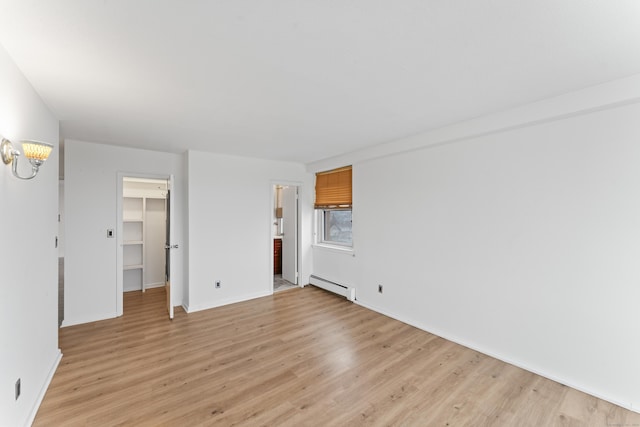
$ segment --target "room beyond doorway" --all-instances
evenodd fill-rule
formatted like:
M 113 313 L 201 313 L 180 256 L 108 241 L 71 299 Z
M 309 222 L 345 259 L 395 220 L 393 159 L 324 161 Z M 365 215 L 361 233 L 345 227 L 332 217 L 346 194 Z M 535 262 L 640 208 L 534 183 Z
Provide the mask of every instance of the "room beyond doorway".
M 298 203 L 298 197 L 299 189 L 297 185 L 275 184 L 272 189 L 273 198 L 272 221 L 273 225 L 272 229 L 273 241 L 272 251 L 273 261 L 273 292 L 297 287 L 299 283 L 299 261 L 298 248 L 299 244 L 298 219 L 299 210 Z
M 123 259 L 122 270 L 123 292 L 129 292 L 140 291 L 144 293 L 147 289 L 165 286 L 166 259 L 165 254 L 168 185 L 167 180 L 135 177 L 124 177 L 122 191 L 122 237 Z

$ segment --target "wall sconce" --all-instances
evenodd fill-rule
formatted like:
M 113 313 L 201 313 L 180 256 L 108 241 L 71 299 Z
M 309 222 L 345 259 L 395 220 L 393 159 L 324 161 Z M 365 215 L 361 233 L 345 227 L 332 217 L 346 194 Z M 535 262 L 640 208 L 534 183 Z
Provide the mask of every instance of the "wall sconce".
M 47 143 L 35 141 L 22 141 L 21 143 L 24 155 L 32 165 L 32 171 L 31 175 L 27 177 L 23 177 L 18 174 L 18 158 L 21 154 L 18 150 L 14 149 L 13 145 L 9 140 L 2 138 L 0 149 L 3 162 L 7 165 L 13 163 L 12 168 L 13 175 L 18 178 L 26 180 L 34 178 L 37 174 L 41 165 L 47 160 L 53 148 L 53 145 Z

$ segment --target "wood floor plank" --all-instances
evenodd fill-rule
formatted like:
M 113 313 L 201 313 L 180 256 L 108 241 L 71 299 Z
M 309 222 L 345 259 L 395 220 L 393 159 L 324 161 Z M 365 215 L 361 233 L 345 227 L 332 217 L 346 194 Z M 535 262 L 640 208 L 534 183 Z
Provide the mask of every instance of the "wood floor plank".
M 351 303 L 342 298 L 311 286 L 278 293 L 272 296 L 190 314 L 178 309 L 170 322 L 164 312 L 164 288 L 124 294 L 124 317 L 60 329 L 60 346 L 64 355 L 35 420 L 34 426 L 198 426 L 203 425 L 290 426 L 357 426 L 361 425 L 442 426 L 599 426 L 615 425 L 640 426 L 640 415 L 456 344 Z

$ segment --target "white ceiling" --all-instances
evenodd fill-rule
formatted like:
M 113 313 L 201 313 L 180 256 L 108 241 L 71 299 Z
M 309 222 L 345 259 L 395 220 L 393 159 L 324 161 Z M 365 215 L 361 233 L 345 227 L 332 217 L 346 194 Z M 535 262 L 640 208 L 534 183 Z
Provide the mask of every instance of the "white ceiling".
M 173 152 L 191 149 L 308 163 L 575 90 L 640 72 L 640 0 L 448 0 L 0 0 L 0 42 L 61 122 L 61 137 Z

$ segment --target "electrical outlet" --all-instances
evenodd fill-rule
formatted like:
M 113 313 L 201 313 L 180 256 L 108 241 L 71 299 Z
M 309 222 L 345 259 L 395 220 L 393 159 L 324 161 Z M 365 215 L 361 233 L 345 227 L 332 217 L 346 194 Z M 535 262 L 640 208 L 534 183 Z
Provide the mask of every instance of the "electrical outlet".
M 382 294 L 383 292 L 383 287 L 380 283 L 378 286 L 378 292 Z
M 221 288 L 221 282 L 220 280 L 216 280 L 215 283 L 215 288 Z
M 19 397 L 21 393 L 21 380 L 20 378 L 16 381 L 15 386 L 15 399 L 16 401 Z

